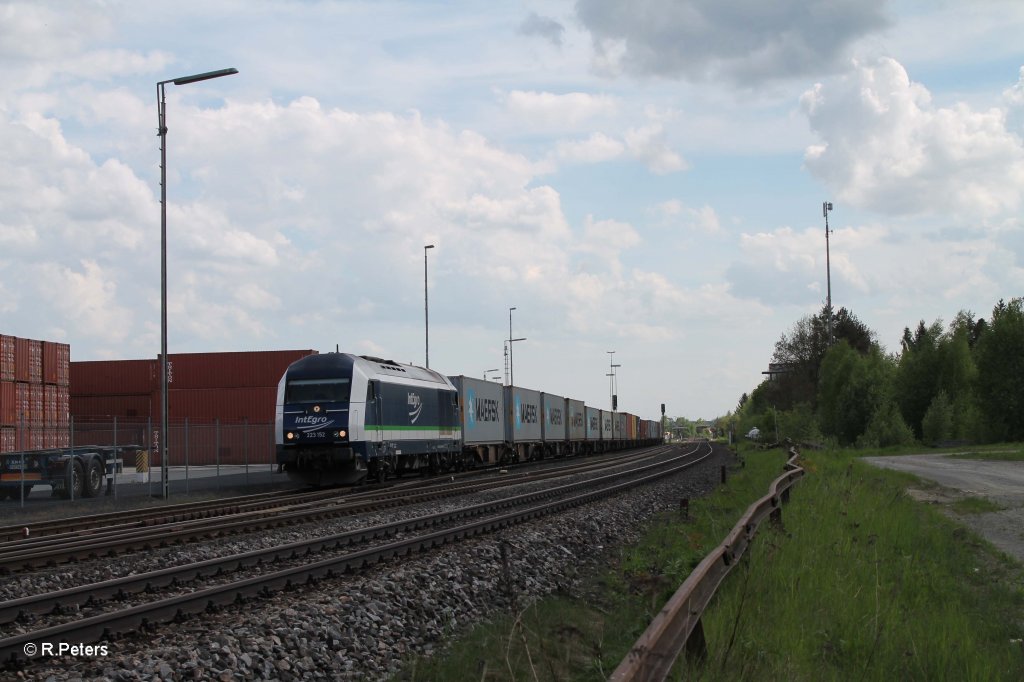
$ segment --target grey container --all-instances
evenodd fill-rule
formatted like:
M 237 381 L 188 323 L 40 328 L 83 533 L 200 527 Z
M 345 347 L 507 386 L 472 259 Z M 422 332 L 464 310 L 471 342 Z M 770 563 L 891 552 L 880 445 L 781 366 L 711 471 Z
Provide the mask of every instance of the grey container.
M 546 442 L 564 442 L 567 438 L 567 431 L 566 398 L 548 393 L 541 393 L 542 421 L 542 440 Z
M 575 442 L 584 441 L 586 438 L 585 411 L 584 402 L 571 399 L 566 399 L 566 410 L 567 440 Z
M 460 416 L 464 444 L 468 446 L 473 445 L 504 443 L 505 433 L 505 414 L 503 385 L 497 383 L 460 375 L 448 377 L 459 392 Z
M 587 441 L 592 442 L 597 442 L 601 440 L 601 409 L 585 406 L 585 432 Z
M 541 442 L 542 437 L 541 392 L 513 386 L 506 386 L 504 390 L 505 404 L 505 441 L 513 443 Z
M 613 429 L 614 421 L 614 413 L 607 411 L 601 410 L 601 441 L 611 441 L 614 437 Z

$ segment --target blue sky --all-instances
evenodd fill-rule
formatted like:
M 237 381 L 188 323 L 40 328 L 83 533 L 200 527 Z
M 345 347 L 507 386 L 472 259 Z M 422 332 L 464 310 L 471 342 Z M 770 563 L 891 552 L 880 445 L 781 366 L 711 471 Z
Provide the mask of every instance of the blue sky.
M 502 365 L 509 307 L 514 306 L 516 383 L 608 406 L 608 350 L 616 350 L 621 408 L 651 418 L 665 402 L 670 415 L 707 418 L 724 413 L 759 382 L 778 336 L 825 300 L 823 201 L 832 201 L 832 302 L 850 308 L 894 351 L 903 327 L 954 315 L 964 307 L 986 317 L 996 300 L 1024 294 L 1024 128 L 1024 4 L 1012 1 L 963 2 L 638 0 L 634 2 L 183 2 L 0 2 L 0 332 L 71 342 L 73 360 L 155 357 L 159 350 L 159 180 L 155 82 L 233 66 L 239 75 L 168 89 L 169 350 L 179 352 L 334 347 L 419 363 L 423 361 L 423 245 L 430 243 L 431 367 L 473 377 Z

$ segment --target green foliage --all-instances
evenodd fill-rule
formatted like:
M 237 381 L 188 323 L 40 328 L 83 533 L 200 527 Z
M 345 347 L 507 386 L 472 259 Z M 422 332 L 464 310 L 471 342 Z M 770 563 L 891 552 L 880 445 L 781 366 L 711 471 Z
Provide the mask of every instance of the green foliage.
M 911 335 L 909 328 L 905 328 L 902 343 L 903 348 L 894 384 L 895 396 L 906 421 L 913 430 L 916 437 L 921 438 L 921 426 L 924 415 L 937 390 L 940 373 L 940 355 L 938 351 L 938 345 L 942 332 L 941 322 L 937 321 L 926 327 L 922 319 L 919 324 L 915 333 Z
M 892 363 L 875 346 L 866 354 L 859 354 L 844 339 L 832 347 L 826 355 L 821 367 L 821 377 L 819 391 L 819 410 L 821 430 L 825 435 L 836 437 L 841 444 L 852 445 L 865 431 L 877 408 L 887 399 L 893 371 Z
M 1024 440 L 1024 309 L 1024 299 L 1015 298 L 1008 304 L 1001 300 L 993 310 L 991 323 L 978 340 L 975 347 L 975 356 L 978 372 L 977 386 L 979 404 L 985 416 L 985 429 L 990 440 Z
M 922 441 L 930 445 L 935 445 L 950 439 L 953 434 L 953 407 L 945 391 L 939 390 L 922 419 Z
M 914 442 L 914 434 L 904 420 L 898 407 L 892 399 L 887 399 L 880 403 L 876 408 L 865 430 L 857 439 L 856 444 L 858 448 L 869 448 L 874 449 L 904 445 L 908 445 Z

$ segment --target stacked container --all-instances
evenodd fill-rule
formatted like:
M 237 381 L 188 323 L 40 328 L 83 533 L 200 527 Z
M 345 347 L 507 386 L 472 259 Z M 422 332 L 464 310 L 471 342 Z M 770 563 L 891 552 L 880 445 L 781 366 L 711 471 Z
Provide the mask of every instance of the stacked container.
M 66 446 L 68 441 L 69 409 L 69 383 L 70 347 L 66 344 L 26 339 L 0 334 L 0 452 L 60 447 Z

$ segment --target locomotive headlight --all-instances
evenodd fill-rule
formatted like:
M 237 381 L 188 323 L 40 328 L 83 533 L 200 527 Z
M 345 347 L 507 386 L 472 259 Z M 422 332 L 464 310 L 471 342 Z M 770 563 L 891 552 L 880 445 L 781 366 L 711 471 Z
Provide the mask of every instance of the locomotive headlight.
M 319 405 L 315 405 L 313 408 L 313 412 L 315 413 L 319 413 L 321 411 L 321 407 Z
M 288 440 L 292 440 L 295 438 L 295 434 L 293 432 L 289 432 L 285 435 Z
M 340 430 L 333 433 L 336 438 L 345 438 L 347 434 L 345 430 Z

